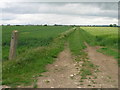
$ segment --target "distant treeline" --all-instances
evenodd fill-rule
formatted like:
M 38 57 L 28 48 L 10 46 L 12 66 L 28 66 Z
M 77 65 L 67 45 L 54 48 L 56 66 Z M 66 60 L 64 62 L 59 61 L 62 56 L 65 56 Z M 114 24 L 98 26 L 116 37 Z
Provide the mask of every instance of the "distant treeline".
M 46 24 L 42 25 L 35 25 L 31 24 L 25 25 L 12 25 L 9 24 L 5 25 L 1 25 L 4 26 L 70 26 L 77 27 L 75 26 L 81 27 L 79 26 L 84 27 L 120 27 L 120 26 L 115 24 L 105 25 L 61 25 L 57 24 L 51 25 Z

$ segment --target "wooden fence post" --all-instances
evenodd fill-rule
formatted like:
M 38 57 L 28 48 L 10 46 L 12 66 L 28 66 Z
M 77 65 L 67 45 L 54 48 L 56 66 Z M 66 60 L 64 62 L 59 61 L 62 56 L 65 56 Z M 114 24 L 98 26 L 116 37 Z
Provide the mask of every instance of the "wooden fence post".
M 9 59 L 9 60 L 13 60 L 16 56 L 16 50 L 18 39 L 18 31 L 16 30 L 15 29 L 12 33 L 10 46 Z

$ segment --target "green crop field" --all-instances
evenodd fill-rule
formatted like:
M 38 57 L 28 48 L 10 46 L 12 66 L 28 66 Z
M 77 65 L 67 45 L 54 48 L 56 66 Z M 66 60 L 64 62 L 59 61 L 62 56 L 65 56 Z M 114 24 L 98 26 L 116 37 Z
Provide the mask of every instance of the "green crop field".
M 2 45 L 2 50 L 3 56 L 2 54 L 3 66 L 3 80 L 2 84 L 10 86 L 15 87 L 19 85 L 28 85 L 34 82 L 36 82 L 36 78 L 43 75 L 40 74 L 46 71 L 45 66 L 48 64 L 52 64 L 55 60 L 60 52 L 64 50 L 64 44 L 67 43 L 69 44 L 69 47 L 72 54 L 77 62 L 82 61 L 83 61 L 82 67 L 80 71 L 81 78 L 84 79 L 88 76 L 86 75 L 92 75 L 93 71 L 98 67 L 92 63 L 89 59 L 87 54 L 88 53 L 84 51 L 87 47 L 86 48 L 85 42 L 94 47 L 95 46 L 100 46 L 101 48 L 96 50 L 97 51 L 106 55 L 113 56 L 114 56 L 116 60 L 118 60 L 119 65 L 120 63 L 120 62 L 118 54 L 118 40 L 120 37 L 118 37 L 118 28 L 116 27 L 78 27 L 74 28 L 70 26 L 3 26 L 2 31 L 2 40 L 3 38 Z M 11 34 L 13 30 L 18 30 L 19 32 L 19 37 L 17 51 L 17 56 L 15 60 L 8 60 L 9 51 L 10 45 Z
M 18 30 L 19 32 L 19 37 L 17 50 L 17 54 L 19 55 L 27 50 L 31 48 L 34 48 L 40 46 L 46 46 L 50 44 L 52 42 L 53 38 L 57 37 L 59 34 L 69 29 L 71 27 L 63 26 L 64 27 L 58 26 L 3 26 L 2 29 L 3 29 L 2 32 L 2 44 L 3 48 L 2 46 L 3 50 L 3 60 L 8 60 L 9 49 L 10 45 L 11 34 L 13 30 Z
M 96 42 L 99 46 L 100 45 L 104 46 L 108 46 L 112 48 L 116 48 L 117 50 L 118 46 L 118 28 L 116 27 L 82 27 L 81 29 L 85 30 L 87 34 L 88 32 L 89 35 L 87 36 L 91 36 L 96 39 Z M 95 42 L 91 42 L 91 43 L 95 43 Z

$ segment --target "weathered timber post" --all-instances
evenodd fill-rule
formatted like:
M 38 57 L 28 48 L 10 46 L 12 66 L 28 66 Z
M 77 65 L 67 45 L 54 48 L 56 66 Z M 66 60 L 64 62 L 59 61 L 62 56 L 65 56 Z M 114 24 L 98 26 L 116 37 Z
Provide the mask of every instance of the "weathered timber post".
M 9 59 L 9 60 L 13 60 L 16 56 L 16 50 L 18 39 L 18 31 L 16 30 L 15 29 L 12 33 L 10 46 Z

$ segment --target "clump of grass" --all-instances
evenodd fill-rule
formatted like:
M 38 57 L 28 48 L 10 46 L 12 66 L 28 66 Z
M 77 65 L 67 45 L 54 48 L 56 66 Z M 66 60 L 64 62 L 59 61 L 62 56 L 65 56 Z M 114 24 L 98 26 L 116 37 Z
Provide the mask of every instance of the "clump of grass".
M 89 75 L 93 75 L 91 74 L 94 73 L 97 68 L 98 67 L 91 62 L 86 60 L 87 61 L 84 61 L 82 65 L 82 69 L 80 71 L 80 75 L 82 76 L 81 79 L 87 79 L 85 78 Z
M 85 79 L 87 75 L 92 75 L 91 71 L 87 68 L 83 68 L 79 71 L 83 72 L 81 74 L 82 78 L 85 77 Z
M 89 84 L 88 86 L 93 86 Z
M 82 80 L 78 81 L 81 82 L 85 82 Z
M 34 80 L 33 88 L 37 88 L 38 87 L 37 84 L 37 79 Z
M 118 58 L 118 51 L 116 51 L 106 47 L 104 47 L 99 49 L 96 51 L 101 52 L 110 56 L 115 56 L 113 57 Z

